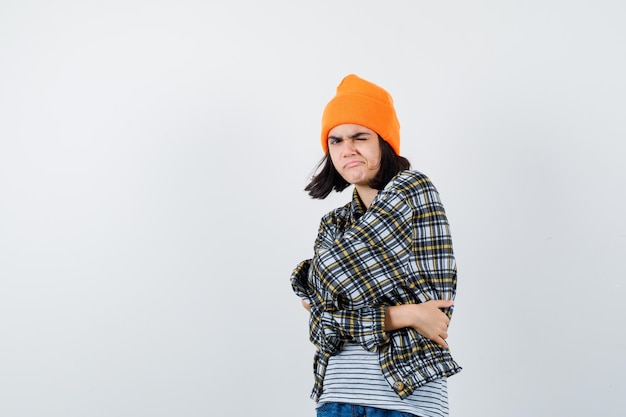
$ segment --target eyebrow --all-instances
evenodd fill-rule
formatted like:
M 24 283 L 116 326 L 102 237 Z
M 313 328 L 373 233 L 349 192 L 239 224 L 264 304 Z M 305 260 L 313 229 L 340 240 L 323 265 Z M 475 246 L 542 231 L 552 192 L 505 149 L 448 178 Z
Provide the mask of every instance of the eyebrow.
M 350 139 L 354 139 L 360 136 L 365 135 L 372 135 L 368 132 L 358 132 L 348 137 Z M 332 136 L 328 136 L 328 139 L 342 139 L 342 137 Z

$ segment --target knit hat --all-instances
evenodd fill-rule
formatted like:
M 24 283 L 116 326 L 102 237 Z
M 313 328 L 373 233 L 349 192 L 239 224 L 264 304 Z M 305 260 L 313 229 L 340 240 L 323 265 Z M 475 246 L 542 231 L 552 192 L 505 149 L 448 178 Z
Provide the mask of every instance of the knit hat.
M 336 90 L 336 95 L 325 107 L 322 118 L 321 144 L 324 152 L 328 152 L 328 133 L 334 127 L 343 124 L 356 124 L 364 126 L 376 132 L 391 146 L 398 155 L 400 154 L 400 125 L 393 104 L 393 100 L 390 94 L 382 88 L 353 74 L 349 74 L 341 81 Z

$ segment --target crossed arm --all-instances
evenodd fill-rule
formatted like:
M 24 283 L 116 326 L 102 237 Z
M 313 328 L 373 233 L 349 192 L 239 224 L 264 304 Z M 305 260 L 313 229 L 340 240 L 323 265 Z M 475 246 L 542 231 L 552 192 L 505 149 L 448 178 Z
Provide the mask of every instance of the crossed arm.
M 388 332 L 404 328 L 412 328 L 425 337 L 433 341 L 442 347 L 447 348 L 448 327 L 450 320 L 446 314 L 441 311 L 442 308 L 450 308 L 453 304 L 453 300 L 432 300 L 418 304 L 408 304 L 386 307 L 385 314 L 384 330 Z M 310 306 L 306 301 L 302 300 L 302 304 L 304 308 L 310 311 Z

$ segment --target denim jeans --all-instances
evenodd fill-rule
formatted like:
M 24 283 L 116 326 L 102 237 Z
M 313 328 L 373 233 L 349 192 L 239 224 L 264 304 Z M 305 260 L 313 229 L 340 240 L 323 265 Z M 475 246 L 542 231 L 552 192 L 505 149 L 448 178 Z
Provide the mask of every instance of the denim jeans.
M 330 402 L 328 403 L 322 403 L 317 409 L 317 417 L 416 417 L 412 414 L 398 411 L 386 410 L 376 408 L 343 403 Z

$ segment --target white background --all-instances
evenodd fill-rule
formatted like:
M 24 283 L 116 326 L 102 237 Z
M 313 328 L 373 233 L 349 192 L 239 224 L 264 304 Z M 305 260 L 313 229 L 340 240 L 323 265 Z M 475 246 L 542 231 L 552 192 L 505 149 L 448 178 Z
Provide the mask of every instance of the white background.
M 319 141 L 320 114 L 342 77 L 351 72 L 384 86 L 394 97 L 402 128 L 402 153 L 439 188 L 451 222 L 459 270 L 458 298 L 449 342 L 464 372 L 449 379 L 450 416 L 623 416 L 626 405 L 625 267 L 626 9 L 623 0 L 431 1 L 120 1 L 0 1 L 0 415 L 4 417 L 145 416 L 314 416 L 314 404 L 310 399 L 313 348 L 307 340 L 307 316 L 288 284 L 292 267 L 310 255 L 320 215 L 350 198 L 348 191 L 323 201 L 311 200 L 302 190 L 322 154 Z

